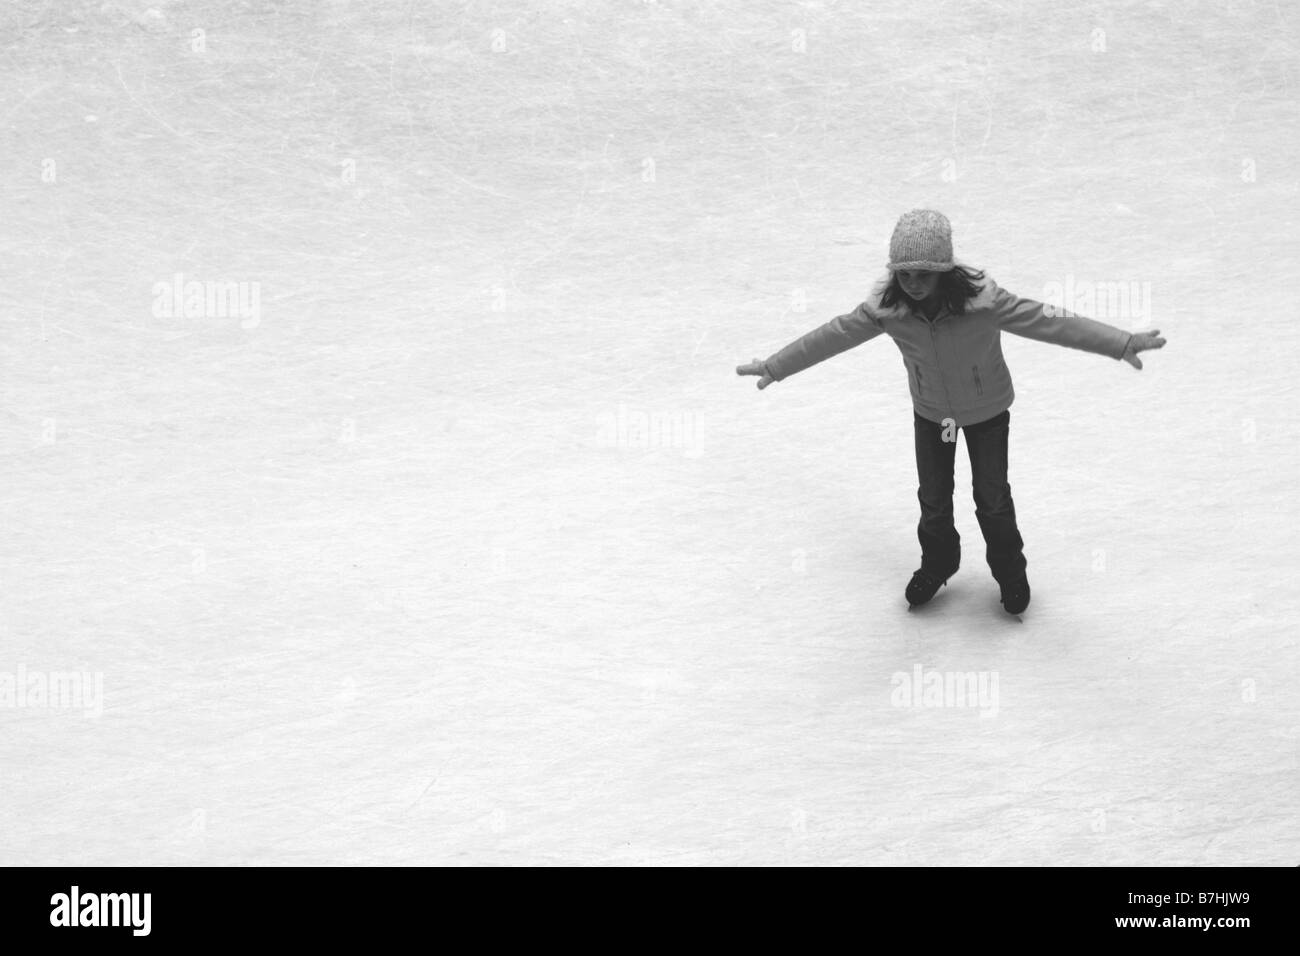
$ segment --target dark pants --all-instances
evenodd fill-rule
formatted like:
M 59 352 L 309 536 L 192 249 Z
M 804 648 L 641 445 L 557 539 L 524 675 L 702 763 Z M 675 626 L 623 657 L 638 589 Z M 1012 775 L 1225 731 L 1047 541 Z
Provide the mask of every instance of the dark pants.
M 970 460 L 976 516 L 986 543 L 986 559 L 995 580 L 1002 584 L 1017 580 L 1027 566 L 1008 479 L 1009 410 L 988 420 L 959 428 L 964 433 Z M 921 514 L 917 535 L 922 548 L 922 568 L 943 579 L 951 575 L 960 566 L 960 538 L 953 521 L 954 470 L 956 438 L 955 429 L 951 441 L 943 441 L 944 427 L 914 414 L 915 442 Z

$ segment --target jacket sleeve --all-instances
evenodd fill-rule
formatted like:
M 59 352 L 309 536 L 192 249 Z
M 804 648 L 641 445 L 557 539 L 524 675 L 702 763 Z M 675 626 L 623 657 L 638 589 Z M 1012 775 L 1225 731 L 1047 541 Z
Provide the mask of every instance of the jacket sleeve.
M 1120 359 L 1124 355 L 1132 334 L 1102 322 L 1033 300 L 1014 295 L 994 284 L 993 306 L 1000 329 L 1028 338 Z
M 804 335 L 775 353 L 764 362 L 765 371 L 777 382 L 884 333 L 883 329 L 864 302 L 851 312 L 837 317 Z

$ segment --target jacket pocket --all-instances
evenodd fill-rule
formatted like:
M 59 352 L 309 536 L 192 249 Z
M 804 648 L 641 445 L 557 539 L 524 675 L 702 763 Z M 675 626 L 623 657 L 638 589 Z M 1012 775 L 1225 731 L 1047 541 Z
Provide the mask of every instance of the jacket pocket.
M 974 365 L 972 368 L 974 382 L 976 389 L 977 395 L 982 396 L 983 394 L 982 380 L 979 372 L 978 365 Z
M 913 367 L 917 388 L 918 396 L 922 394 L 923 390 L 923 382 L 919 364 L 914 362 Z

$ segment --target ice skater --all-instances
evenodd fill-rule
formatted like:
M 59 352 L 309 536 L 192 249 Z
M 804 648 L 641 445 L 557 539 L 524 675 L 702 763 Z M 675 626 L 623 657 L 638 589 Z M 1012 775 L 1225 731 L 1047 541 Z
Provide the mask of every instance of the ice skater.
M 954 261 L 950 222 L 938 211 L 919 208 L 901 216 L 891 237 L 888 270 L 863 303 L 797 339 L 764 361 L 756 359 L 736 368 L 739 375 L 757 375 L 759 390 L 886 332 L 901 351 L 909 381 L 914 413 L 915 451 L 919 483 L 921 564 L 904 590 L 909 609 L 928 602 L 960 567 L 960 537 L 952 521 L 956 432 L 964 430 L 970 459 L 976 516 L 986 544 L 986 558 L 1007 612 L 1020 615 L 1030 602 L 1027 566 L 1008 479 L 1009 406 L 1015 401 L 1012 381 L 1000 347 L 1000 331 L 1124 360 L 1140 371 L 1138 353 L 1166 345 L 1158 331 L 1129 333 L 1105 323 L 1010 294 L 982 272 Z

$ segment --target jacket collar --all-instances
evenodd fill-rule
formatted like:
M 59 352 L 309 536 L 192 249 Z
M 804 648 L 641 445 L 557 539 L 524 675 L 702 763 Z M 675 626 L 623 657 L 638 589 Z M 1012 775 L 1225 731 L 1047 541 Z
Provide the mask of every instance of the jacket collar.
M 941 305 L 933 320 L 929 319 L 922 311 L 909 302 L 905 307 L 910 315 L 922 321 L 931 322 L 936 322 L 943 318 L 952 316 L 952 313 L 946 305 Z

